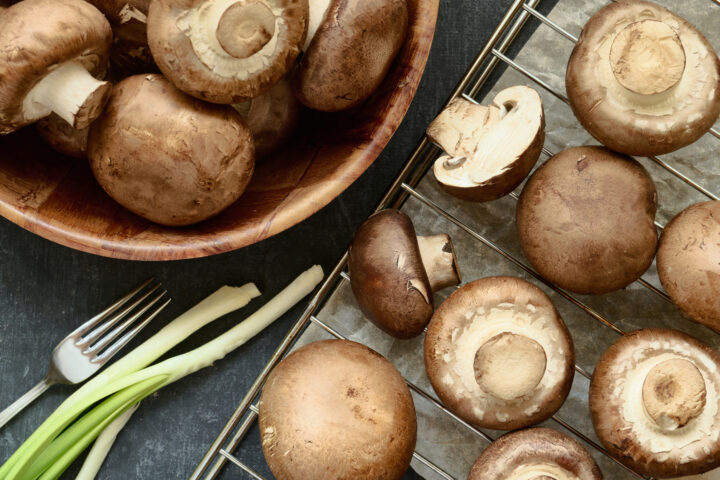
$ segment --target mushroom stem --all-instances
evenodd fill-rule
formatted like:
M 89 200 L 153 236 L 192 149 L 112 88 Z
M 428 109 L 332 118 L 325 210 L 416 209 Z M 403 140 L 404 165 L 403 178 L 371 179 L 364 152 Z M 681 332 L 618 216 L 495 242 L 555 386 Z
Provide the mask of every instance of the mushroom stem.
M 706 395 L 705 380 L 696 366 L 690 361 L 680 358 L 676 358 L 661 362 L 653 367 L 647 375 L 643 384 L 642 394 L 645 410 L 658 426 L 664 430 L 672 431 L 682 427 L 702 413 L 706 402 Z
M 418 236 L 417 239 L 420 251 L 422 262 L 425 268 L 432 290 L 437 291 L 450 286 L 458 285 L 461 281 L 461 275 L 451 238 L 446 234 L 428 236 Z
M 263 1 L 237 1 L 226 8 L 218 20 L 216 30 L 216 37 L 224 51 L 234 58 L 245 59 L 255 54 L 263 48 L 272 38 L 275 32 L 275 16 L 271 9 Z M 218 4 L 225 4 L 224 0 Z
M 308 28 L 305 42 L 302 49 L 304 53 L 308 48 L 321 24 L 322 24 L 326 14 L 333 0 L 309 0 L 309 13 Z
M 88 127 L 93 120 L 99 116 L 109 96 L 112 85 L 108 82 L 95 79 L 84 67 L 79 61 L 71 61 L 63 64 L 47 75 L 33 87 L 26 97 L 23 104 L 23 112 L 26 118 L 39 119 L 48 116 L 52 111 L 78 130 Z

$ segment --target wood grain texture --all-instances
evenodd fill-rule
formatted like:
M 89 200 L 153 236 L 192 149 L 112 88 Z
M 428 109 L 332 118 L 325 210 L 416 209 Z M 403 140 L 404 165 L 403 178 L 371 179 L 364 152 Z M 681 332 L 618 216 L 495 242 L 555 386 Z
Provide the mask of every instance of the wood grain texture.
M 94 254 L 131 260 L 173 260 L 206 256 L 241 248 L 274 235 L 302 221 L 332 201 L 365 171 L 379 155 L 400 124 L 418 87 L 431 47 L 438 10 L 438 0 L 408 0 L 410 26 L 407 39 L 392 69 L 378 91 L 366 102 L 354 109 L 337 114 L 323 114 L 307 111 L 301 122 L 302 127 L 281 151 L 257 164 L 255 175 L 244 195 L 234 204 L 218 216 L 199 224 L 182 228 L 173 228 L 156 225 L 127 211 L 108 197 L 96 183 L 86 162 L 61 156 L 45 146 L 33 130 L 28 128 L 0 138 L 0 215 L 28 230 L 63 245 Z

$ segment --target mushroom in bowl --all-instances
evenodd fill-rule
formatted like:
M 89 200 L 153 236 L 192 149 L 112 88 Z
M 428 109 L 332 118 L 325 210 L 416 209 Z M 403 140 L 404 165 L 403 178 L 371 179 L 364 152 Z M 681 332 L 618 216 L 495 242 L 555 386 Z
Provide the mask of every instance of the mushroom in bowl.
M 563 404 L 570 390 L 574 374 L 574 348 L 570 333 L 550 300 L 540 289 L 521 279 L 510 277 L 488 277 L 470 283 L 453 292 L 439 307 L 430 321 L 425 339 L 424 354 L 427 373 L 433 388 L 447 408 L 469 423 L 481 428 L 512 430 L 536 424 L 552 416 Z
M 461 275 L 450 236 L 444 234 L 422 237 L 416 236 L 412 222 L 405 214 L 397 210 L 388 209 L 374 214 L 358 227 L 354 235 L 349 251 L 348 265 L 351 279 L 351 287 L 359 306 L 367 318 L 384 331 L 398 338 L 409 338 L 420 335 L 433 313 L 434 307 L 433 292 L 460 283 Z
M 348 109 L 364 101 L 380 86 L 405 40 L 408 29 L 408 9 L 406 0 L 310 0 L 310 23 L 303 53 L 293 73 L 293 86 L 297 98 L 310 109 L 332 112 Z
M 91 125 L 88 141 L 88 157 L 95 177 L 106 192 L 121 205 L 146 219 L 165 225 L 180 226 L 199 222 L 218 213 L 240 197 L 250 180 L 254 165 L 254 149 L 250 132 L 241 116 L 230 105 L 214 105 L 200 101 L 181 92 L 160 74 L 131 76 L 118 83 L 114 88 L 106 109 L 98 120 Z
M 571 56 L 566 70 L 566 91 L 573 111 L 580 122 L 593 137 L 613 150 L 633 155 L 658 155 L 674 151 L 695 141 L 711 128 L 720 113 L 720 61 L 707 40 L 693 25 L 664 7 L 642 0 L 623 0 L 613 2 L 597 11 L 585 25 Z
M 233 0 L 156 0 L 151 2 L 147 17 L 147 38 L 152 55 L 163 74 L 182 91 L 205 101 L 227 104 L 244 102 L 265 92 L 288 72 L 301 50 L 307 32 L 308 0 L 258 0 L 250 2 Z
M 689 318 L 720 332 L 720 201 L 710 201 L 689 206 L 670 221 L 661 234 L 657 257 L 657 267 L 659 276 L 663 286 L 675 305 Z
M 511 192 L 526 178 L 539 158 L 545 138 L 544 114 L 541 98 L 534 89 L 523 86 L 515 86 L 503 90 L 496 95 L 491 106 L 478 105 L 463 98 L 454 99 L 428 127 L 427 132 L 430 139 L 441 147 L 447 153 L 435 161 L 433 169 L 436 180 L 450 194 L 468 201 L 490 201 L 501 197 Z
M 87 144 L 89 131 L 89 127 L 78 129 L 74 128 L 64 120 L 55 114 L 51 114 L 35 123 L 34 126 L 41 138 L 52 148 L 61 154 L 75 158 L 83 159 L 87 159 Z
M 361 478 L 368 480 L 400 480 L 410 465 L 416 441 L 417 421 L 413 400 L 407 385 L 398 371 L 388 360 L 364 345 L 344 340 L 325 340 L 306 345 L 288 356 L 270 374 L 261 395 L 259 406 L 259 425 L 264 456 L 272 472 L 278 480 L 320 480 Z
M 720 466 L 720 352 L 688 335 L 674 330 L 654 328 L 636 331 L 622 337 L 610 346 L 601 357 L 595 369 L 590 388 L 589 398 L 593 424 L 598 437 L 609 452 L 624 464 L 642 474 L 667 478 L 702 473 Z
M 110 83 L 96 78 L 106 72 L 112 37 L 110 25 L 101 12 L 83 0 L 24 0 L 5 9 L 0 16 L 0 94 L 0 134 L 7 134 L 54 113 L 78 130 L 87 127 L 102 111 L 112 87 Z
M 519 239 L 524 253 L 534 268 L 544 277 L 562 288 L 578 293 L 602 294 L 623 288 L 639 278 L 651 264 L 655 254 L 658 238 L 654 223 L 657 201 L 655 184 L 649 174 L 636 160 L 601 147 L 575 147 L 560 152 L 538 168 L 525 185 L 518 201 L 516 216 Z
M 506 434 L 495 441 L 477 458 L 466 480 L 602 480 L 603 477 L 597 465 L 585 448 L 572 438 L 555 430 L 544 428 L 532 428 Z

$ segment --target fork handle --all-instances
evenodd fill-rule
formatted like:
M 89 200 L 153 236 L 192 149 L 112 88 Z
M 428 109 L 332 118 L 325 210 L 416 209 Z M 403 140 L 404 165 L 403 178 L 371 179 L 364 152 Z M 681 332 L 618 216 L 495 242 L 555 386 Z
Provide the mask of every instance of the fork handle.
M 53 383 L 46 377 L 26 393 L 0 413 L 0 429 L 28 405 L 31 403 L 49 388 Z

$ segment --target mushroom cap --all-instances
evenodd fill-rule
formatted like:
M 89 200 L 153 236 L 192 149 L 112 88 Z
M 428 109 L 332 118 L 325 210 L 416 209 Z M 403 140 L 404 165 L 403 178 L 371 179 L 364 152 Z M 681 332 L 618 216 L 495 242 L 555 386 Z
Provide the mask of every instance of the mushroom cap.
M 53 113 L 47 117 L 41 119 L 34 124 L 37 131 L 41 138 L 56 151 L 64 155 L 76 158 L 83 159 L 87 159 L 87 146 L 89 127 L 81 129 L 75 129 L 60 117 Z
M 545 278 L 565 289 L 578 293 L 602 294 L 622 288 L 639 278 L 651 264 L 656 250 L 657 234 L 654 224 L 657 201 L 655 185 L 647 171 L 634 159 L 608 150 L 602 147 L 575 147 L 560 152 L 538 168 L 527 182 L 520 196 L 516 214 L 519 239 L 525 255 L 536 270 Z
M 589 400 L 593 424 L 598 437 L 609 452 L 624 464 L 642 474 L 666 478 L 702 473 L 720 465 L 720 352 L 684 333 L 668 329 L 653 328 L 636 331 L 622 337 L 610 346 L 601 357 L 595 369 L 590 387 Z M 706 399 L 702 411 L 685 425 L 679 428 L 665 429 L 653 420 L 647 410 L 643 394 L 647 377 L 659 364 L 676 359 L 687 361 L 697 368 L 705 382 Z M 667 392 L 688 382 L 687 374 L 668 380 L 658 393 L 668 398 Z M 693 402 L 684 402 L 689 409 Z
M 569 392 L 574 375 L 574 348 L 570 333 L 550 300 L 540 289 L 521 279 L 510 277 L 487 277 L 467 284 L 452 293 L 437 309 L 428 326 L 424 347 L 424 355 L 427 374 L 436 393 L 446 407 L 466 421 L 481 428 L 511 430 L 539 423 L 553 415 L 564 402 Z M 493 363 L 484 362 L 492 376 L 489 383 L 483 380 L 477 364 L 489 346 Z M 509 334 L 532 341 L 515 342 L 508 348 L 502 348 Z M 532 343 L 541 347 L 545 355 L 544 359 L 537 354 L 537 349 Z
M 406 0 L 333 0 L 324 19 L 293 73 L 293 86 L 297 98 L 308 107 L 315 110 L 330 112 L 344 110 L 363 102 L 379 87 L 389 70 L 405 39 L 408 27 L 408 13 Z
M 494 441 L 476 460 L 468 476 L 468 480 L 499 480 L 522 479 L 535 480 L 539 479 L 566 480 L 601 480 L 603 477 L 597 465 L 585 448 L 569 436 L 548 428 L 531 428 L 506 434 Z
M 566 88 L 571 107 L 579 121 L 592 136 L 613 150 L 634 155 L 658 155 L 674 151 L 695 141 L 711 128 L 720 113 L 720 61 L 706 38 L 687 21 L 661 6 L 642 0 L 619 0 L 599 9 L 585 25 L 568 63 L 566 74 Z M 613 47 L 622 52 L 625 62 L 620 59 L 621 53 L 612 53 Z M 636 91 L 627 88 L 634 86 Z
M 526 178 L 539 158 L 545 138 L 545 126 L 542 100 L 534 89 L 524 86 L 515 86 L 503 90 L 497 94 L 490 106 L 479 105 L 462 98 L 454 99 L 428 127 L 427 133 L 431 140 L 440 145 L 447 154 L 436 160 L 433 170 L 436 179 L 445 190 L 452 195 L 468 201 L 490 201 L 501 197 L 511 192 Z
M 242 104 L 234 105 L 244 118 L 253 136 L 257 160 L 265 158 L 282 146 L 293 133 L 298 122 L 302 111 L 302 106 L 294 95 L 288 79 L 284 78 L 273 86 L 266 92 Z
M 189 225 L 213 216 L 234 202 L 242 193 L 250 180 L 254 163 L 254 149 L 250 132 L 240 115 L 230 106 L 208 104 L 182 93 L 160 74 L 130 76 L 115 86 L 105 111 L 91 126 L 88 144 L 90 165 L 97 180 L 109 195 L 129 210 L 152 221 L 166 225 Z
M 0 72 L 0 134 L 9 133 L 34 121 L 25 117 L 23 105 L 25 97 L 36 84 L 60 65 L 76 59 L 94 76 L 102 74 L 106 70 L 112 39 L 111 28 L 105 16 L 96 8 L 83 0 L 24 0 L 7 8 L 0 17 Z
M 264 456 L 272 472 L 278 480 L 368 479 L 401 479 L 409 466 L 416 443 L 417 423 L 413 400 L 407 385 L 398 371 L 387 359 L 365 345 L 343 340 L 326 340 L 312 343 L 299 349 L 284 359 L 270 374 L 262 393 L 259 405 L 259 425 Z
M 348 265 L 351 279 L 351 287 L 359 306 L 366 317 L 384 331 L 398 338 L 410 338 L 420 334 L 432 315 L 433 309 L 433 292 L 421 256 L 413 225 L 408 216 L 398 210 L 388 209 L 374 214 L 361 224 L 355 232 L 349 251 Z
M 300 52 L 307 31 L 308 7 L 307 0 L 259 0 L 249 1 L 227 0 L 155 0 L 151 2 L 147 20 L 148 42 L 153 56 L 162 73 L 182 91 L 205 101 L 227 104 L 244 102 L 265 92 L 288 72 Z M 213 21 L 222 26 L 224 16 L 233 14 L 232 9 L 247 8 L 258 8 L 275 19 L 272 35 L 262 46 L 238 41 L 238 36 L 228 40 L 219 32 L 237 33 L 241 20 L 227 16 L 234 29 L 217 27 L 211 28 Z M 236 42 L 253 48 L 247 51 L 235 51 Z M 221 42 L 226 42 L 225 48 Z
M 710 201 L 689 206 L 671 220 L 662 233 L 657 256 L 657 266 L 660 279 L 664 288 L 677 307 L 689 318 L 720 332 L 720 201 Z

